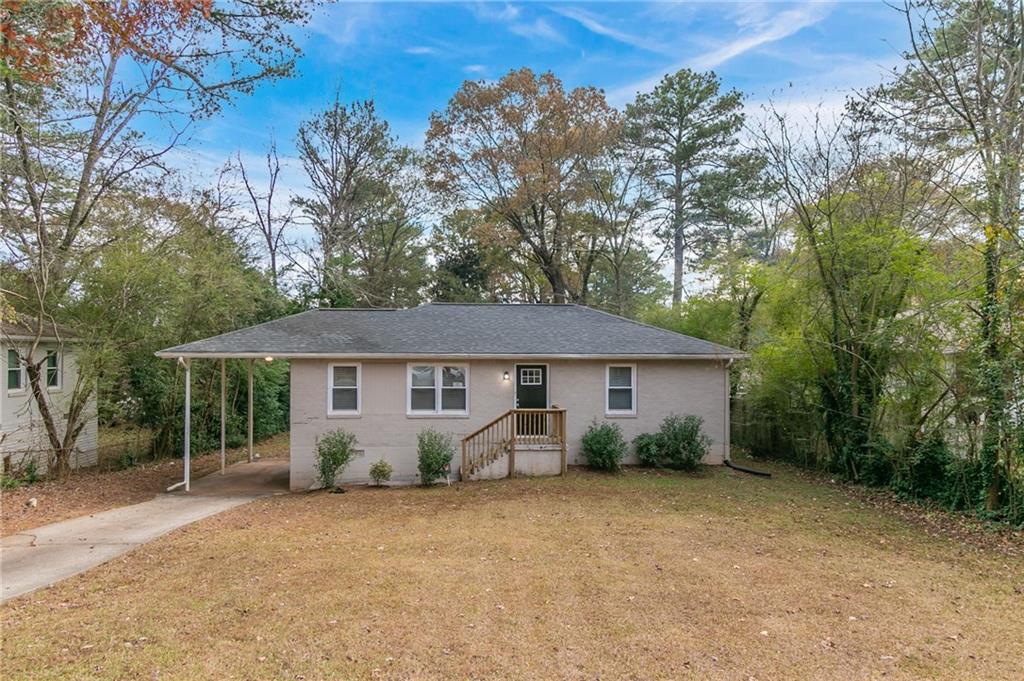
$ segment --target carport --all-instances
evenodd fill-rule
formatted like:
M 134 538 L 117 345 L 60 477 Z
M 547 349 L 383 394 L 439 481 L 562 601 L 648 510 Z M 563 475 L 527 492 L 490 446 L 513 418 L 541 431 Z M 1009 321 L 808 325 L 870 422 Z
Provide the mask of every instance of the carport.
M 243 354 L 215 354 L 191 355 L 171 353 L 163 351 L 155 354 L 159 357 L 176 360 L 184 369 L 185 395 L 184 399 L 183 456 L 183 480 L 169 487 L 168 492 L 182 489 L 186 492 L 190 492 L 192 487 L 191 480 L 191 378 L 192 360 L 197 359 L 208 359 L 219 360 L 220 366 L 220 441 L 220 475 L 224 477 L 227 473 L 226 457 L 227 399 L 227 359 L 246 361 L 247 368 L 247 435 L 246 440 L 247 464 L 253 464 L 256 460 L 254 445 L 253 404 L 253 366 L 258 359 L 269 363 L 274 361 L 274 357 Z M 243 477 L 240 472 L 235 472 L 236 477 Z

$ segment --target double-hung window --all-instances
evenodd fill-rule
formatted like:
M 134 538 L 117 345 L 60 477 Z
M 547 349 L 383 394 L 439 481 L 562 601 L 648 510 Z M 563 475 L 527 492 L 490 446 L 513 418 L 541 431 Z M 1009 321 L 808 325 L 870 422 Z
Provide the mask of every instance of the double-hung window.
M 443 364 L 410 364 L 408 371 L 408 414 L 413 415 L 439 414 L 462 415 L 468 414 L 468 366 Z
M 8 391 L 22 391 L 25 387 L 25 368 L 18 355 L 17 351 L 13 349 L 8 349 L 7 354 L 7 387 Z
M 361 364 L 330 364 L 328 372 L 328 413 L 334 415 L 356 415 L 360 414 L 361 398 Z
M 46 355 L 46 384 L 48 388 L 58 390 L 62 387 L 61 356 L 57 350 L 49 350 Z
M 631 415 L 636 413 L 636 365 L 609 365 L 607 369 L 606 382 L 606 413 L 610 415 Z

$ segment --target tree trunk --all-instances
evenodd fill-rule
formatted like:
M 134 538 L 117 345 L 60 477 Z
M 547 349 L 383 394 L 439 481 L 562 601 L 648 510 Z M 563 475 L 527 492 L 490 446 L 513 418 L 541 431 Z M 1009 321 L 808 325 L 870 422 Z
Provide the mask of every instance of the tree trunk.
M 673 208 L 672 221 L 673 231 L 672 235 L 673 243 L 673 281 L 672 304 L 673 309 L 679 309 L 682 299 L 682 287 L 684 256 L 683 222 L 682 181 L 681 169 L 677 169 L 675 175 L 675 185 L 673 191 Z
M 985 508 L 990 511 L 998 508 L 1002 486 L 1002 477 L 999 463 L 1006 417 L 1002 351 L 999 340 L 1002 318 L 1000 296 L 1000 229 L 992 225 L 987 228 L 984 254 L 985 270 L 985 288 L 982 304 L 982 335 L 985 359 L 983 372 L 986 412 L 981 454 L 982 477 L 987 482 L 986 489 Z

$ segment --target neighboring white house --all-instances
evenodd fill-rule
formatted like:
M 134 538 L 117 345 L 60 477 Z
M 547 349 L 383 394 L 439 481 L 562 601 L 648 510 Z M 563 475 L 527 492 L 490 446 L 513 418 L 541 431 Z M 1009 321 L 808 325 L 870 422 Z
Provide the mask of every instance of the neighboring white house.
M 19 471 L 32 459 L 40 473 L 46 471 L 50 446 L 37 404 L 31 392 L 27 370 L 22 358 L 35 337 L 27 322 L 17 318 L 0 321 L 0 367 L 3 383 L 0 392 L 0 454 L 5 472 Z M 68 403 L 79 376 L 74 333 L 63 327 L 48 325 L 32 359 L 43 364 L 45 396 L 63 434 Z M 95 397 L 86 406 L 86 424 L 79 436 L 70 462 L 73 468 L 95 465 L 97 458 L 97 425 Z
M 201 359 L 268 361 L 284 359 L 290 361 L 291 489 L 300 490 L 315 484 L 315 442 L 325 433 L 340 427 L 357 435 L 359 456 L 344 472 L 343 482 L 368 481 L 370 464 L 383 457 L 394 466 L 396 480 L 414 481 L 417 467 L 416 434 L 427 427 L 450 433 L 457 447 L 452 476 L 477 478 L 562 472 L 566 463 L 582 463 L 581 438 L 591 422 L 618 422 L 628 442 L 641 433 L 654 432 L 669 414 L 698 414 L 714 444 L 705 462 L 718 465 L 729 456 L 729 363 L 743 356 L 739 351 L 577 305 L 426 304 L 409 310 L 319 309 L 160 351 L 157 356 L 189 362 Z

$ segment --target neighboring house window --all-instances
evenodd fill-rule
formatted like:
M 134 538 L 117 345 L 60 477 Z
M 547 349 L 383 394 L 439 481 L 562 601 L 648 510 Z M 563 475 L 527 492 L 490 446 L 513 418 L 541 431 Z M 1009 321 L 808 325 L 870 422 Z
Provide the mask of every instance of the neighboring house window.
M 606 414 L 634 414 L 636 410 L 636 365 L 609 365 L 607 369 L 606 384 Z
M 453 365 L 437 364 L 435 365 L 409 365 L 409 386 L 408 411 L 412 414 L 468 414 L 468 367 L 463 365 Z
M 46 384 L 48 388 L 60 389 L 62 385 L 61 356 L 57 350 L 52 350 L 47 352 L 46 359 Z
M 333 364 L 329 366 L 328 381 L 328 411 L 332 414 L 359 414 L 361 402 L 361 364 Z
M 10 391 L 19 391 L 25 389 L 25 369 L 20 359 L 16 350 L 9 349 L 7 353 L 7 389 Z

